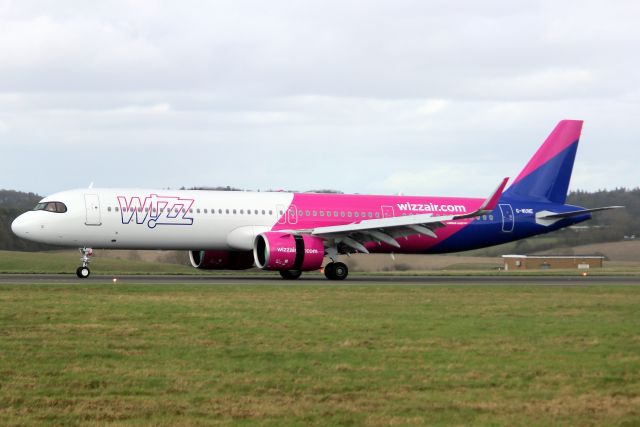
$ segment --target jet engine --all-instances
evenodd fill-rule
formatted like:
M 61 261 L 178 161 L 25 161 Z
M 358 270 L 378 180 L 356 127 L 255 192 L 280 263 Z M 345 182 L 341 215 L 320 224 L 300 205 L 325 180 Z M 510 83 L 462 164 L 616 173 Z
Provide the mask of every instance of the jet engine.
M 207 250 L 205 251 L 189 251 L 189 256 L 192 266 L 199 269 L 210 270 L 245 270 L 253 267 L 254 263 L 253 251 L 236 251 L 214 250 Z
M 275 232 L 265 232 L 257 235 L 254 241 L 254 247 L 253 252 L 256 266 L 265 270 L 287 270 L 310 271 L 316 270 L 321 267 L 324 257 L 324 243 L 323 239 L 317 237 L 305 235 L 295 235 L 290 233 L 273 231 Z

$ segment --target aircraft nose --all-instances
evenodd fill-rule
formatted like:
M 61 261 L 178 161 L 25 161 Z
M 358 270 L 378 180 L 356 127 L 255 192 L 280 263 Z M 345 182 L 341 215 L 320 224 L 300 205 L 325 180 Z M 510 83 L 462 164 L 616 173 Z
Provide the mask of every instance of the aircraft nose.
M 29 221 L 25 216 L 25 214 L 22 214 L 15 219 L 11 224 L 11 228 L 14 234 L 20 237 L 26 238 L 29 234 L 30 230 Z

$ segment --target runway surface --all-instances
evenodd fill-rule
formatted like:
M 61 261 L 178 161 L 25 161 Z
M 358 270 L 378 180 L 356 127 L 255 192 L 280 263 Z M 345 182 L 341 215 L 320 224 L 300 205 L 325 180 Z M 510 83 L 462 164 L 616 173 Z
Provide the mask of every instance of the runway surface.
M 129 275 L 107 276 L 94 275 L 86 279 L 78 279 L 75 275 L 67 274 L 0 274 L 0 285 L 17 284 L 58 284 L 67 285 L 90 284 L 114 284 L 113 278 L 117 278 L 117 284 L 138 284 L 159 285 L 166 284 L 243 285 L 335 285 L 339 286 L 360 285 L 393 285 L 450 286 L 486 285 L 503 286 L 507 285 L 548 286 L 592 286 L 613 285 L 640 286 L 640 276 L 597 276 L 593 275 L 583 276 L 577 274 L 572 276 L 411 276 L 350 275 L 345 281 L 329 281 L 317 274 L 305 276 L 295 281 L 284 281 L 276 273 L 272 276 L 240 274 L 234 275 Z

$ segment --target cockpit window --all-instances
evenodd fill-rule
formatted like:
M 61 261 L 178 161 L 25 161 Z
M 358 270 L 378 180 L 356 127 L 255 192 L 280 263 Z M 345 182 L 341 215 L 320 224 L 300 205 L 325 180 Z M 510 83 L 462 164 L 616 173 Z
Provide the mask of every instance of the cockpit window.
M 60 213 L 64 213 L 67 212 L 67 208 L 65 204 L 60 202 L 47 202 L 45 203 L 39 203 L 35 206 L 33 210 L 35 211 L 44 210 L 50 212 Z

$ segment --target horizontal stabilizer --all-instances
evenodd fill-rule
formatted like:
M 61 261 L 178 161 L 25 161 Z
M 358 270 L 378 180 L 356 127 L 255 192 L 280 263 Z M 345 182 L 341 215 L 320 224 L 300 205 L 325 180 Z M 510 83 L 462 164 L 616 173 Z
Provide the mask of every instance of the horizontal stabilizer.
M 606 210 L 624 208 L 624 206 L 610 206 L 608 207 L 603 207 L 588 209 L 583 209 L 574 211 L 564 212 L 559 213 L 547 211 L 541 211 L 536 213 L 536 223 L 540 225 L 550 226 L 561 220 L 587 214 L 594 212 Z
M 569 218 L 582 215 L 588 213 L 607 210 L 624 208 L 624 206 L 609 206 L 607 207 L 602 207 L 589 209 L 585 209 L 574 211 L 559 213 L 546 212 L 545 214 L 537 217 L 539 219 L 562 219 Z M 540 212 L 541 214 L 544 212 Z

